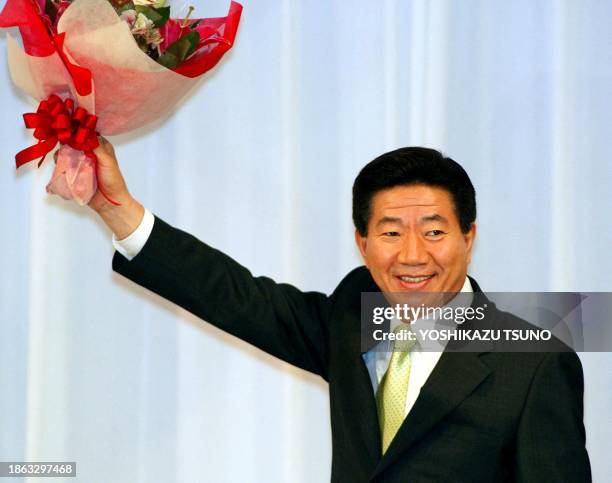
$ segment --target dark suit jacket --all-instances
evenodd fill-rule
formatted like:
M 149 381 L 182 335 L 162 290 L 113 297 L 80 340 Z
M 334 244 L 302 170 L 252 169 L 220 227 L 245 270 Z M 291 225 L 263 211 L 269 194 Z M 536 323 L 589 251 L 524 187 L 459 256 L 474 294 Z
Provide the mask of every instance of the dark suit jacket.
M 140 253 L 130 262 L 116 252 L 113 261 L 114 270 L 220 328 L 289 363 L 319 375 L 329 383 L 333 451 L 332 482 L 410 482 L 558 482 L 578 483 L 591 481 L 583 421 L 583 380 L 581 364 L 575 352 L 523 353 L 502 353 L 485 346 L 479 353 L 444 352 L 387 452 L 381 457 L 380 434 L 372 385 L 361 355 L 360 336 L 360 292 L 378 290 L 366 268 L 361 266 L 349 273 L 330 296 L 315 292 L 303 292 L 288 284 L 277 283 L 266 277 L 253 277 L 249 271 L 226 255 L 156 218 L 152 234 Z M 510 315 L 499 311 L 491 304 L 491 315 L 501 322 Z M 472 280 L 475 292 L 484 297 L 476 283 Z

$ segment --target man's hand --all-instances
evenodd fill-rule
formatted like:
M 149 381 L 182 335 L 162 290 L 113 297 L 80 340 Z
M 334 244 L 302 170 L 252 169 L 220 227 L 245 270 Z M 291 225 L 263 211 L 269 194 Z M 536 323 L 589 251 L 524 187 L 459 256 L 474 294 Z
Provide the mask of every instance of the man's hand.
M 93 151 L 98 158 L 98 190 L 88 205 L 98 214 L 119 240 L 126 238 L 138 227 L 144 215 L 144 207 L 130 195 L 116 158 L 113 146 L 104 138 L 100 137 L 100 146 Z M 121 205 L 116 206 L 107 200 L 104 195 Z

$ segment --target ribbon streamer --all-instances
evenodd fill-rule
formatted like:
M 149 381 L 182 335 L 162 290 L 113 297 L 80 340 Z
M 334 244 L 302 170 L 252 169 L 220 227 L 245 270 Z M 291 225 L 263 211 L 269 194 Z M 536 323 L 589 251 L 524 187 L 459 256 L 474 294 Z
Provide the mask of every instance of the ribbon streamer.
M 64 48 L 65 36 L 65 32 L 53 36 L 53 40 L 58 54 L 62 60 L 72 79 L 77 93 L 81 96 L 88 96 L 92 91 L 92 74 L 90 70 L 82 67 L 72 62 L 68 57 Z
M 8 0 L 4 8 L 0 13 L 0 26 L 5 28 L 18 26 L 23 40 L 25 51 L 30 55 L 37 57 L 45 57 L 57 53 L 64 64 L 72 80 L 76 90 L 80 96 L 90 95 L 93 89 L 92 75 L 90 70 L 80 66 L 70 60 L 64 47 L 66 32 L 56 34 L 48 16 L 44 13 L 44 7 L 35 0 Z

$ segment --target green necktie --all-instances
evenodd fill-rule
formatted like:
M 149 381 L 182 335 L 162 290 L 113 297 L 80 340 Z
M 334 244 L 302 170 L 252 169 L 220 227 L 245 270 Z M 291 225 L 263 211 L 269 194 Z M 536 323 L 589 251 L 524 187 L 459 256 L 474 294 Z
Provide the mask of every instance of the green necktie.
M 393 352 L 386 372 L 379 385 L 376 395 L 382 442 L 382 452 L 385 453 L 396 434 L 404 419 L 407 393 L 411 366 L 410 351 L 415 344 L 416 340 L 395 340 L 393 346 Z M 392 331 L 397 334 L 411 331 L 402 324 Z

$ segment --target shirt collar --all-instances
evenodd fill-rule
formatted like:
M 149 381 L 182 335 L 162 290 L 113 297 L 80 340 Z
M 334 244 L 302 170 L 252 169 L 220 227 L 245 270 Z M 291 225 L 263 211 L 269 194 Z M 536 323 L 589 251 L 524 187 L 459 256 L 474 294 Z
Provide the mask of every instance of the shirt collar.
M 456 296 L 452 299 L 445 305 L 442 307 L 456 307 L 460 305 L 465 306 L 470 306 L 473 300 L 473 288 L 470 281 L 466 275 L 464 283 L 461 289 L 458 293 L 470 294 L 471 295 L 460 297 Z M 399 319 L 395 318 L 390 321 L 390 331 L 393 331 L 396 327 L 402 323 Z M 415 322 L 417 322 L 422 319 L 420 319 Z
M 454 308 L 460 306 L 466 307 L 471 305 L 473 300 L 473 293 L 474 293 L 472 285 L 468 277 L 466 275 L 464 283 L 461 289 L 458 293 L 467 294 L 463 296 L 456 296 L 443 306 L 443 308 L 449 307 Z M 402 323 L 400 319 L 395 318 L 390 320 L 390 326 L 389 330 L 392 331 Z M 427 321 L 423 321 L 423 319 L 417 319 L 415 323 L 426 324 L 432 326 L 438 325 L 438 321 L 433 320 Z M 420 351 L 421 349 L 421 344 L 418 338 L 413 350 Z M 441 351 L 446 345 L 446 341 L 438 341 L 437 343 Z M 440 325 L 444 325 L 449 324 L 449 321 L 439 321 Z M 446 328 L 456 329 L 456 325 L 453 323 Z M 380 346 L 378 344 L 374 349 L 380 350 Z M 389 341 L 382 341 L 387 343 L 387 346 L 390 346 Z

